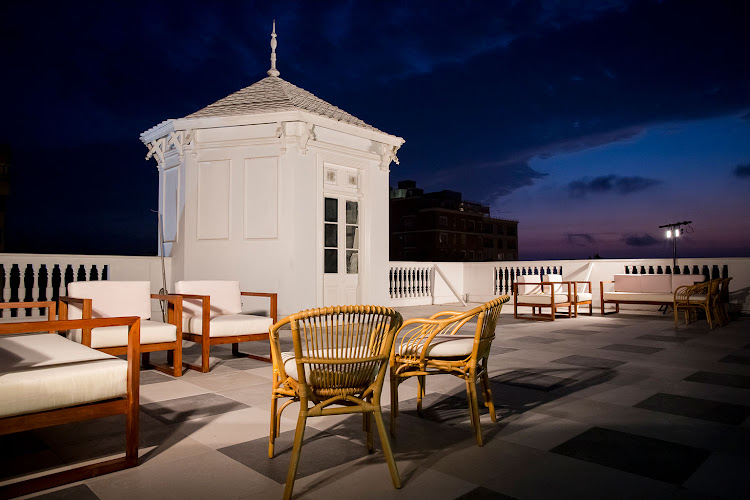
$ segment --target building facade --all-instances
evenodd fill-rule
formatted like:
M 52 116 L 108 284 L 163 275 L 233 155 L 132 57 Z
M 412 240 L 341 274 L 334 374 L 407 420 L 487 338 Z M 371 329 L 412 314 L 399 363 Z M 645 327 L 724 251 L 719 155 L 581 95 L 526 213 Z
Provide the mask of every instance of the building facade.
M 141 134 L 141 140 L 149 149 L 148 157 L 156 158 L 159 175 L 159 207 L 164 244 L 159 253 L 172 257 L 173 281 L 206 279 L 239 280 L 243 291 L 278 292 L 279 314 L 288 314 L 307 308 L 339 304 L 384 303 L 387 298 L 388 241 L 388 205 L 389 167 L 404 139 L 385 133 L 278 76 L 273 32 L 271 66 L 265 78 L 183 118 L 167 120 Z
M 395 261 L 420 261 L 457 262 L 518 260 L 518 221 L 491 218 L 489 207 L 476 203 L 462 200 L 461 193 L 449 190 L 425 194 L 413 181 L 399 181 L 397 189 L 390 189 L 390 260 Z

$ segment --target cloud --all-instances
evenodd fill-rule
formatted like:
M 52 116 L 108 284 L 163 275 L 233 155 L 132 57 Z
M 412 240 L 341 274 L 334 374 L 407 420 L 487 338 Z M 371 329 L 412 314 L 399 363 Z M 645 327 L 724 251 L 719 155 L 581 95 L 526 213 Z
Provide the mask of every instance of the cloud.
M 626 245 L 636 247 L 647 247 L 657 245 L 659 242 L 655 238 L 648 234 L 644 234 L 640 235 L 631 234 L 627 234 L 623 236 L 623 240 Z
M 597 242 L 593 235 L 589 233 L 582 233 L 574 234 L 570 233 L 566 235 L 568 243 L 574 246 L 583 247 L 589 247 L 595 245 Z
M 733 172 L 733 176 L 740 178 L 746 178 L 750 177 L 750 162 L 749 164 L 739 165 L 736 166 Z
M 660 184 L 662 181 L 637 176 L 623 177 L 612 174 L 607 176 L 601 176 L 590 180 L 586 179 L 570 182 L 568 186 L 569 195 L 574 198 L 582 198 L 594 193 L 601 193 L 616 192 L 620 194 L 625 195 L 644 190 Z

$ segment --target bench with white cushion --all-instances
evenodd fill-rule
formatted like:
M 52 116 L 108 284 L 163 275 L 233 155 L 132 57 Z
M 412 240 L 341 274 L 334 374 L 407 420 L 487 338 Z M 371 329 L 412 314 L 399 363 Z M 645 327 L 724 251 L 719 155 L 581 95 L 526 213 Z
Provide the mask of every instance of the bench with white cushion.
M 144 366 L 150 366 L 149 353 L 156 351 L 168 351 L 168 365 L 153 365 L 159 370 L 174 376 L 182 376 L 182 339 L 180 322 L 183 298 L 173 295 L 150 294 L 151 283 L 147 281 L 82 281 L 68 283 L 68 295 L 60 298 L 60 319 L 98 318 L 130 316 L 138 316 L 141 320 L 140 332 L 141 350 Z M 67 338 L 113 355 L 122 355 L 127 345 L 127 328 L 121 326 L 91 329 L 75 329 L 67 332 Z M 152 320 L 151 302 L 156 299 L 168 302 L 168 323 Z
M 240 291 L 240 282 L 225 280 L 199 280 L 197 281 L 180 281 L 175 284 L 175 292 L 183 297 L 183 315 L 182 326 L 183 338 L 202 345 L 201 366 L 187 364 L 189 367 L 205 373 L 209 371 L 210 346 L 231 343 L 233 355 L 244 356 L 270 362 L 270 357 L 264 357 L 251 354 L 239 353 L 239 342 L 267 340 L 269 328 L 276 322 L 277 293 L 248 292 Z M 243 313 L 242 304 L 242 296 L 267 297 L 270 301 L 269 316 L 265 316 Z
M 139 317 L 65 321 L 49 321 L 0 324 L 0 435 L 22 432 L 49 426 L 120 414 L 126 414 L 126 451 L 124 457 L 91 463 L 73 468 L 66 465 L 62 470 L 43 475 L 33 474 L 17 478 L 0 486 L 0 498 L 7 498 L 25 494 L 137 465 L 138 445 Z M 68 339 L 55 332 L 75 328 L 91 328 L 96 328 L 124 327 L 129 340 L 126 360 L 102 352 Z
M 619 304 L 674 305 L 674 291 L 681 286 L 692 285 L 703 280 L 703 276 L 693 275 L 653 274 L 615 274 L 613 280 L 600 282 L 601 304 L 601 313 L 605 315 L 605 304 L 615 304 L 615 312 L 619 312 Z
M 562 281 L 562 275 L 549 275 L 543 282 L 540 275 L 518 275 L 513 285 L 514 307 L 514 318 L 519 319 L 546 320 L 554 321 L 557 308 L 568 308 L 568 318 L 573 316 L 573 307 L 574 290 L 571 282 Z M 532 316 L 522 316 L 518 314 L 518 306 L 532 307 Z M 542 315 L 541 307 L 550 308 L 550 315 Z M 553 277 L 554 281 L 547 278 Z

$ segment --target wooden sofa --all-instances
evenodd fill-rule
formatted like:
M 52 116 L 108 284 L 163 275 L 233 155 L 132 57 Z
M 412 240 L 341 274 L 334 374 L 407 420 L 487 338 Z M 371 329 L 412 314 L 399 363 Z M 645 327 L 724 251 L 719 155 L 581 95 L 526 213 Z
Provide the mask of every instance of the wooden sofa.
M 61 468 L 42 475 L 34 474 L 4 479 L 0 484 L 0 498 L 11 498 L 135 466 L 138 459 L 139 357 L 140 318 L 136 317 L 80 320 L 19 322 L 0 323 L 0 436 L 79 421 L 121 414 L 125 414 L 125 457 L 90 462 L 71 468 Z M 56 333 L 66 329 L 123 326 L 128 328 L 128 344 L 127 361 L 67 339 Z
M 640 274 L 615 274 L 613 280 L 600 282 L 601 315 L 619 312 L 619 304 L 641 304 L 665 306 L 674 304 L 674 291 L 681 286 L 688 286 L 704 280 L 702 275 L 641 274 Z M 615 312 L 605 313 L 605 304 L 615 304 Z

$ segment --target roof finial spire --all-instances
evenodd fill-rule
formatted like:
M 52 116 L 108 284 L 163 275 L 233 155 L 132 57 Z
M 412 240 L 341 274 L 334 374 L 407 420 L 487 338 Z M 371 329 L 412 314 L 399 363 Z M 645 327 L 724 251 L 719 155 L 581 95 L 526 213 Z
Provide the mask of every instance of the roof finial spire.
M 275 52 L 277 45 L 275 29 L 275 19 L 273 22 L 273 27 L 270 44 L 272 49 L 271 56 L 271 69 L 268 70 L 267 75 L 277 77 L 281 74 L 276 68 L 276 54 Z

